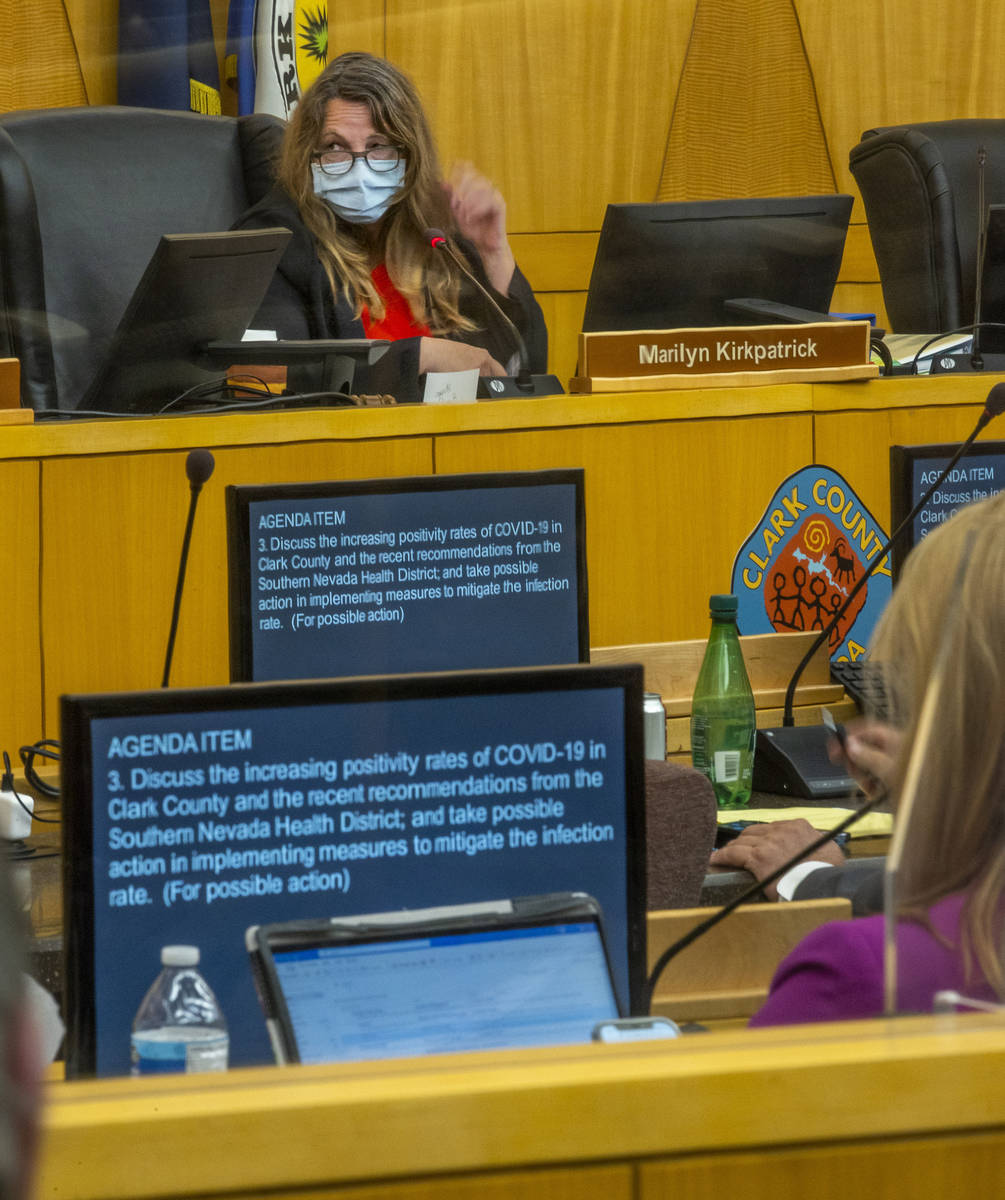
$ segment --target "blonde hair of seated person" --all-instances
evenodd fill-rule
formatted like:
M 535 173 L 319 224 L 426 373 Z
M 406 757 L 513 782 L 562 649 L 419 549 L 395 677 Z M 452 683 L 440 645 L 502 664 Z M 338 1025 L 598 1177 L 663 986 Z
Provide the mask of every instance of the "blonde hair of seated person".
M 892 720 L 906 732 L 895 777 L 902 777 L 914 741 L 919 713 L 943 637 L 948 638 L 948 664 L 939 694 L 935 733 L 924 750 L 924 763 L 897 884 L 898 910 L 922 920 L 932 903 L 954 892 L 966 892 L 961 924 L 963 960 L 970 970 L 975 964 L 998 994 L 1005 999 L 1002 934 L 1005 887 L 1005 492 L 967 507 L 923 538 L 909 556 L 873 639 L 872 658 L 882 664 Z M 959 579 L 962 557 L 968 559 Z
M 38 1065 L 33 1034 L 25 1009 L 23 982 L 25 931 L 22 915 L 15 907 L 8 863 L 0 856 L 0 1200 L 19 1200 L 29 1194 L 35 1148 L 38 1093 Z
M 336 57 L 316 79 L 298 103 L 285 133 L 277 175 L 279 181 L 295 202 L 302 218 L 315 239 L 317 250 L 333 291 L 344 287 L 358 317 L 364 303 L 375 318 L 384 316 L 384 305 L 373 284 L 370 271 L 382 257 L 392 282 L 407 300 L 417 321 L 427 324 L 434 336 L 476 328 L 458 309 L 459 273 L 445 254 L 432 250 L 423 234 L 428 227 L 447 227 L 451 216 L 443 191 L 436 147 L 419 95 L 407 76 L 387 60 L 356 51 Z M 338 99 L 367 106 L 374 128 L 405 152 L 405 177 L 401 192 L 380 225 L 376 260 L 373 247 L 354 228 L 338 221 L 332 208 L 312 191 L 311 158 L 318 149 L 329 102 Z

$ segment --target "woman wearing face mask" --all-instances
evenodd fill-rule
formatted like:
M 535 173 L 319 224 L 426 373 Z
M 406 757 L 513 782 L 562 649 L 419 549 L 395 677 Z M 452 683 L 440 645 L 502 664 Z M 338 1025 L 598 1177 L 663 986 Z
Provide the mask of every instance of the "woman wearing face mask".
M 490 305 L 443 251 L 432 248 L 424 234 L 430 227 L 446 230 L 474 273 L 521 332 L 527 346 L 532 372 L 546 370 L 547 335 L 541 311 L 513 258 L 506 234 L 504 199 L 488 181 L 467 164 L 455 168 L 446 184 L 441 179 L 435 146 L 414 85 L 387 61 L 362 53 L 346 53 L 332 61 L 300 100 L 285 135 L 274 189 L 238 222 L 238 227 L 285 226 L 294 235 L 253 326 L 287 339 L 383 337 L 393 343 L 378 364 L 357 369 L 356 391 L 393 393 L 399 401 L 419 400 L 419 374 L 477 368 L 482 376 L 515 373 L 513 337 Z

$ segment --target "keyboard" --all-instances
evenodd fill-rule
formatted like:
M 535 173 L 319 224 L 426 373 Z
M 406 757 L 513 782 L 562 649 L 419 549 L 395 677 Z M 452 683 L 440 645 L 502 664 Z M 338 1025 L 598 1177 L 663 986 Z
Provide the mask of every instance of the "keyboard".
M 861 711 L 880 718 L 887 716 L 888 707 L 886 693 L 881 671 L 867 659 L 861 658 L 855 661 L 832 661 L 830 665 L 831 679 L 842 686 L 847 694 L 855 701 Z

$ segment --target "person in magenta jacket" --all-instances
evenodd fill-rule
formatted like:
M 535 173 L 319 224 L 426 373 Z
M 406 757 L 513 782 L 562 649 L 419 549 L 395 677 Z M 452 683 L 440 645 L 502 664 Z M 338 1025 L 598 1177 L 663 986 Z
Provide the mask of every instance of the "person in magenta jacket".
M 872 659 L 883 666 L 893 730 L 878 754 L 876 738 L 849 740 L 849 765 L 861 775 L 867 769 L 888 783 L 895 806 L 917 732 L 920 709 L 942 644 L 946 643 L 948 664 L 939 693 L 935 735 L 923 747 L 921 782 L 906 835 L 897 888 L 897 1012 L 931 1012 L 936 993 L 949 989 L 986 1002 L 1005 997 L 1003 946 L 1005 891 L 1005 492 L 963 509 L 923 539 L 910 556 L 873 640 Z M 884 1012 L 883 916 L 872 916 L 824 925 L 803 940 L 778 968 L 767 1001 L 750 1023 L 755 1026 L 872 1017 Z

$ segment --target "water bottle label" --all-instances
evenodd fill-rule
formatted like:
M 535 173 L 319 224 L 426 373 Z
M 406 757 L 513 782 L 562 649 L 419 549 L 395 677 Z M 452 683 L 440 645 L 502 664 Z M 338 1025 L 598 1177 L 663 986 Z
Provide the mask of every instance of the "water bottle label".
M 714 751 L 713 760 L 713 778 L 715 782 L 728 783 L 736 782 L 740 777 L 741 756 L 739 750 Z
M 190 1043 L 187 1048 L 185 1070 L 189 1073 L 198 1073 L 222 1071 L 226 1071 L 228 1064 L 229 1040 L 226 1036 L 216 1040 L 199 1043 Z
M 229 1039 L 227 1033 L 215 1030 L 187 1031 L 185 1037 L 171 1036 L 171 1032 L 162 1028 L 132 1035 L 132 1074 L 137 1075 L 176 1073 L 196 1073 L 227 1070 L 229 1055 Z
M 189 1047 L 185 1041 L 153 1041 L 133 1039 L 132 1050 L 133 1074 L 144 1075 L 176 1073 L 186 1072 L 186 1053 Z

